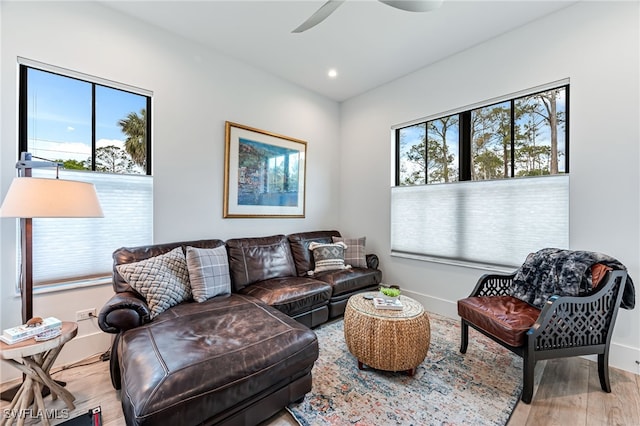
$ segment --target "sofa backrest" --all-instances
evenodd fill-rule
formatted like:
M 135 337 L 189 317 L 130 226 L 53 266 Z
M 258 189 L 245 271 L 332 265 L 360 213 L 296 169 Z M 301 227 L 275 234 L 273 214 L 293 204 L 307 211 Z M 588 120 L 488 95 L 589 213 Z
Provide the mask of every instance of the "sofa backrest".
M 307 272 L 315 269 L 315 263 L 311 252 L 309 249 L 310 242 L 327 243 L 333 243 L 332 237 L 340 237 L 341 235 L 337 230 L 328 230 L 326 231 L 317 231 L 297 233 L 288 235 L 288 239 L 291 247 L 291 251 L 295 262 L 296 271 L 298 276 L 306 276 Z
M 177 247 L 182 246 L 183 252 L 186 252 L 186 247 L 190 246 L 198 248 L 214 248 L 225 245 L 224 241 L 217 239 L 211 239 L 207 240 L 199 240 L 152 245 L 133 247 L 122 247 L 113 252 L 113 288 L 116 293 L 127 291 L 137 293 L 124 279 L 118 272 L 116 266 L 118 265 L 137 262 L 169 252 Z
M 288 240 L 285 235 L 276 235 L 268 237 L 241 238 L 226 240 L 232 284 L 234 293 L 252 283 L 273 278 L 296 276 L 296 271 Z

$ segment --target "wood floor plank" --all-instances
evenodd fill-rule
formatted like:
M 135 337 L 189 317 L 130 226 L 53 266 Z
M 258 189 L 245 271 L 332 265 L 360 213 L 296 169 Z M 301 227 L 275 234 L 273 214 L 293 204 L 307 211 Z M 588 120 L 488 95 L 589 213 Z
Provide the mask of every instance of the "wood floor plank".
M 610 368 L 609 370 L 612 393 L 604 393 L 601 388 L 598 373 L 597 363 L 593 362 L 588 366 L 590 367 L 589 380 L 589 398 L 587 406 L 587 421 L 586 426 L 615 425 L 640 425 L 640 401 L 634 395 L 638 394 L 638 376 L 633 377 L 618 369 Z
M 534 390 L 534 398 L 530 405 L 518 403 L 508 425 L 513 426 L 619 425 L 626 426 L 640 426 L 640 376 L 610 367 L 612 394 L 601 392 L 597 375 L 597 363 L 577 357 L 557 360 L 548 360 L 543 368 L 536 367 L 536 380 L 539 384 Z M 104 426 L 120 426 L 124 425 L 119 392 L 113 389 L 110 380 L 108 363 L 96 359 L 86 361 L 94 363 L 67 369 L 52 374 L 55 379 L 67 382 L 67 388 L 76 398 L 75 403 L 76 409 L 65 414 L 68 419 L 82 415 L 92 408 L 99 405 L 102 409 L 103 422 Z M 297 422 L 285 409 L 265 422 L 261 426 L 296 426 Z M 63 415 L 64 402 L 59 399 L 52 402 L 51 397 L 46 397 L 44 401 L 47 408 Z M 42 424 L 36 419 L 30 419 L 24 424 L 31 425 Z M 51 425 L 58 425 L 67 418 L 51 420 Z M 0 411 L 10 404 L 3 400 L 0 404 Z M 9 387 L 10 383 L 3 383 L 0 387 L 3 390 Z
M 538 391 L 532 402 L 529 416 L 526 425 L 531 426 L 562 426 L 578 424 L 585 424 L 589 375 L 589 361 L 580 358 L 548 359 Z
M 519 400 L 506 426 L 523 426 L 527 424 L 527 420 L 530 414 L 532 408 L 531 404 L 526 404 Z M 539 388 L 543 376 L 547 361 L 541 361 L 537 363 L 534 374 L 534 383 L 533 398 L 535 401 L 536 394 Z

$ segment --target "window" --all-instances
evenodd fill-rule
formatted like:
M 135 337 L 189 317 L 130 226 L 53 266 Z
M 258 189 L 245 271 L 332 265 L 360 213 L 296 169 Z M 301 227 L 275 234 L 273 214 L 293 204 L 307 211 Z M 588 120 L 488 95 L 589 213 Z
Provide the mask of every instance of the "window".
M 517 177 L 568 173 L 568 134 L 565 130 L 568 104 L 568 85 L 567 85 L 488 105 L 396 129 L 396 156 L 397 160 L 396 181 L 397 186 L 452 182 L 460 180 L 486 180 Z
M 454 115 L 418 124 L 404 128 L 398 130 L 399 175 L 398 180 L 398 185 L 412 185 L 430 183 L 442 183 L 458 181 L 459 143 L 459 116 Z
M 528 253 L 543 247 L 568 247 L 568 196 L 569 192 L 568 159 L 568 84 L 548 87 L 465 109 L 395 129 L 396 155 L 395 187 L 391 190 L 391 231 L 392 253 L 396 255 L 509 266 L 520 265 Z
M 21 120 L 20 151 L 29 152 L 35 156 L 63 163 L 66 169 L 98 171 L 125 174 L 151 174 L 150 151 L 150 122 L 147 118 L 147 112 L 150 108 L 151 97 L 35 68 L 22 65 L 21 70 Z
M 150 244 L 152 240 L 152 198 L 153 182 L 151 174 L 151 92 L 142 90 L 23 59 L 20 66 L 19 131 L 19 152 L 29 152 L 35 157 L 62 163 L 64 167 L 59 178 L 92 182 L 95 186 L 106 217 L 93 219 L 33 219 L 33 278 L 35 286 L 95 280 L 110 276 L 112 267 L 111 253 L 119 247 Z M 31 175 L 41 177 L 55 177 L 55 168 L 34 168 Z

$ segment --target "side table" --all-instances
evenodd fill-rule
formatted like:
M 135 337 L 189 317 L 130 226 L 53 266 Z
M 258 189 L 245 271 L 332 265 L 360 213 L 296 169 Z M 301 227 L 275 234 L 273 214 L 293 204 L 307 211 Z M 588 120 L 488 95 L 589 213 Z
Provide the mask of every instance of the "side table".
M 49 425 L 42 395 L 42 390 L 45 386 L 49 388 L 53 399 L 60 397 L 65 403 L 69 410 L 75 409 L 73 402 L 75 398 L 72 394 L 53 380 L 50 376 L 49 371 L 63 346 L 77 335 L 77 322 L 63 322 L 61 334 L 57 337 L 37 343 L 34 338 L 10 345 L 0 341 L 0 358 L 4 360 L 25 374 L 25 379 L 5 412 L 17 414 L 7 416 L 5 424 L 10 425 L 17 416 L 19 426 L 24 424 L 25 416 L 20 413 L 26 413 L 31 405 L 35 403 L 35 411 L 42 414 L 42 424 Z
M 403 310 L 387 310 L 375 308 L 372 300 L 364 299 L 363 295 L 377 295 L 376 291 L 354 295 L 349 298 L 344 315 L 344 334 L 348 349 L 358 359 L 358 366 L 361 370 L 365 364 L 376 369 L 390 371 L 405 371 L 410 375 L 414 375 L 416 368 L 426 357 L 430 342 L 430 326 L 429 319 L 421 304 L 406 296 L 401 295 L 400 300 L 403 305 Z

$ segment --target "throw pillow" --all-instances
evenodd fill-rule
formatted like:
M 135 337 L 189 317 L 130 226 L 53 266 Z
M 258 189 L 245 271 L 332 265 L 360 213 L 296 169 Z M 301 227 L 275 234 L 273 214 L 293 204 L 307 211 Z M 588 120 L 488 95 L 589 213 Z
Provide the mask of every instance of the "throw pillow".
M 211 249 L 205 249 L 188 246 L 186 252 L 186 259 L 193 297 L 196 302 L 203 302 L 217 295 L 229 294 L 231 291 L 231 283 L 227 253 L 225 245 Z
M 121 276 L 137 291 L 145 298 L 151 311 L 150 315 L 152 319 L 169 308 L 191 298 L 191 293 L 186 260 L 181 247 L 177 247 L 170 252 L 133 263 L 117 265 L 117 269 Z
M 356 238 L 347 238 L 337 237 L 333 236 L 332 239 L 334 243 L 340 242 L 344 242 L 347 247 L 344 257 L 345 263 L 351 265 L 352 267 L 367 268 L 365 249 L 365 245 L 366 237 Z
M 314 257 L 315 267 L 314 271 L 309 272 L 310 275 L 323 271 L 344 269 L 352 267 L 349 265 L 345 265 L 344 260 L 344 252 L 347 246 L 344 242 L 335 243 L 335 244 L 312 242 L 309 246 L 309 248 L 312 252 Z

